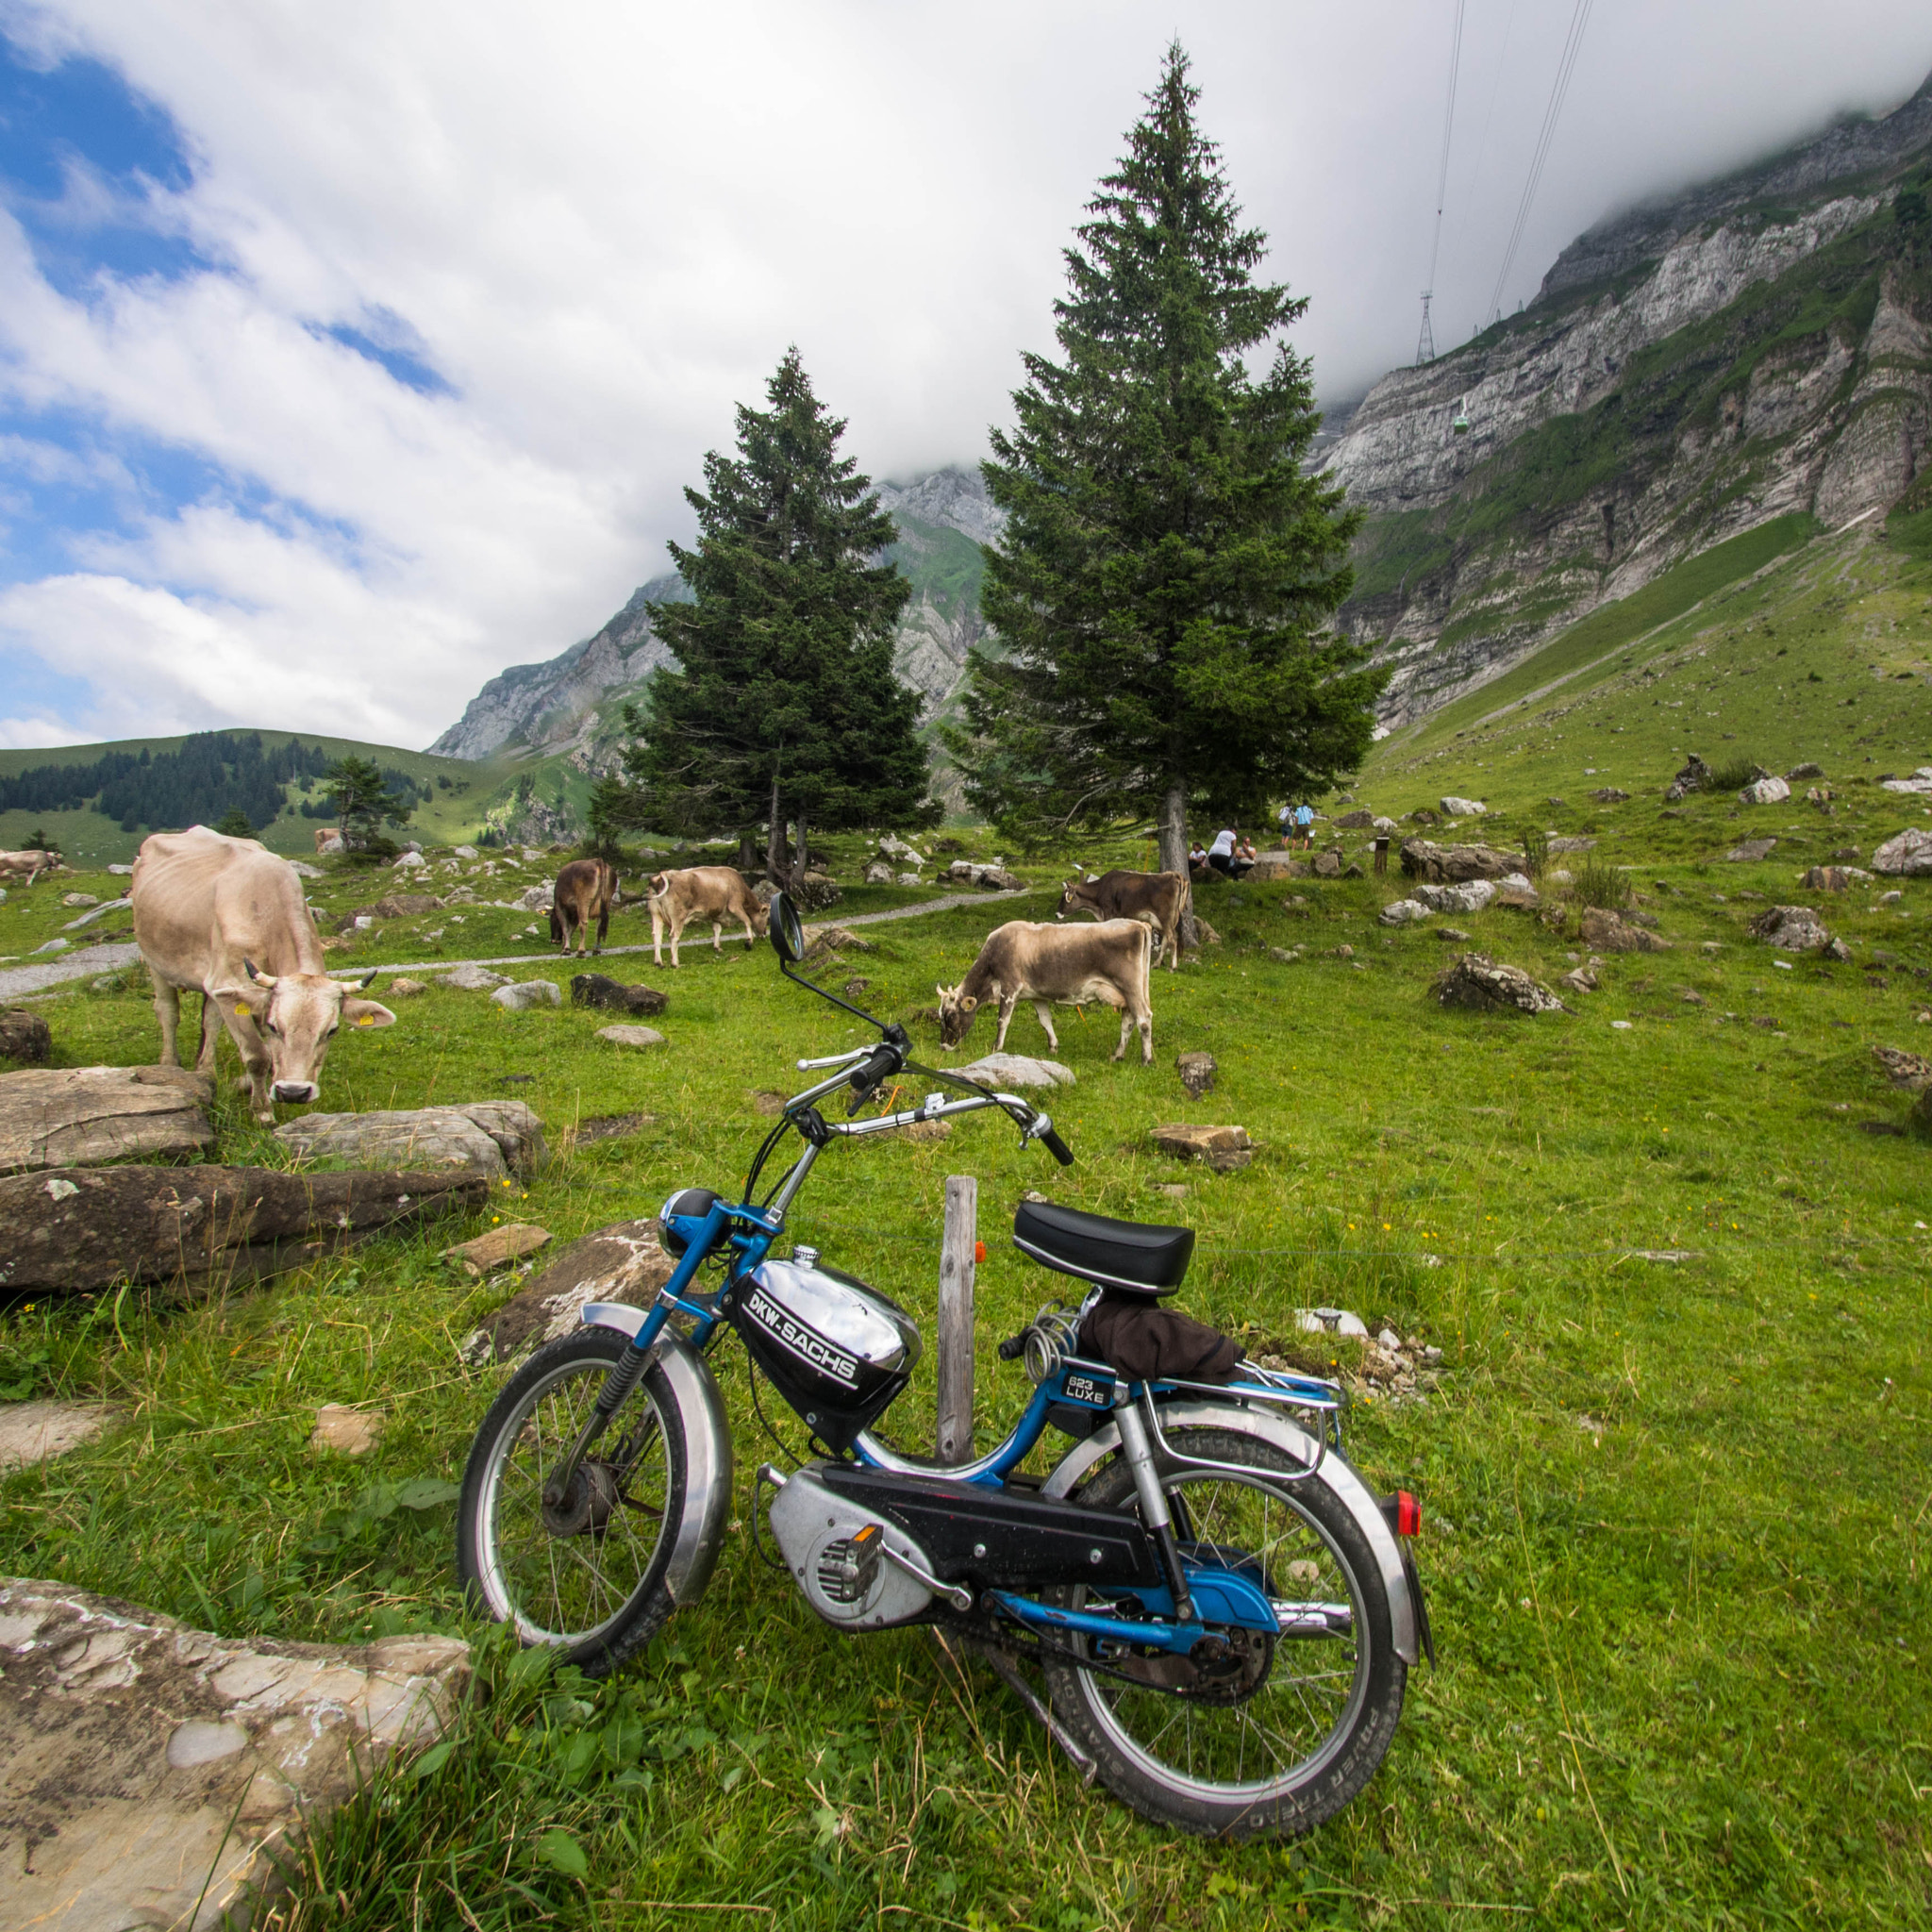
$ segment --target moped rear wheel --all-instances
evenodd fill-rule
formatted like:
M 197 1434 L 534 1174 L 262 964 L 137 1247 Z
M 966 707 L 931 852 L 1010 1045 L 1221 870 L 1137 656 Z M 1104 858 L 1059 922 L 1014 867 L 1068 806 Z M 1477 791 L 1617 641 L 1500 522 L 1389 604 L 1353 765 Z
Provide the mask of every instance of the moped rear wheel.
M 664 1580 L 685 1504 L 684 1432 L 675 1391 L 655 1363 L 639 1380 L 562 1496 L 546 1503 L 543 1488 L 579 1437 L 611 1366 L 628 1348 L 628 1338 L 614 1330 L 588 1327 L 537 1351 L 508 1381 L 486 1415 L 468 1459 L 458 1509 L 458 1574 L 479 1609 L 495 1621 L 513 1625 L 525 1645 L 553 1644 L 591 1675 L 606 1674 L 648 1641 L 675 1607 Z
M 1234 1633 L 1210 1669 L 1081 1637 L 1069 1648 L 1086 1663 L 1049 1659 L 1044 1670 L 1055 1716 L 1096 1759 L 1101 1778 L 1117 1796 L 1150 1819 L 1197 1834 L 1235 1838 L 1298 1835 L 1342 1810 L 1372 1778 L 1392 1739 L 1405 1693 L 1407 1669 L 1392 1648 L 1391 1607 L 1378 1566 L 1353 1515 L 1318 1474 L 1295 1482 L 1174 1470 L 1162 1476 L 1179 1541 L 1235 1567 L 1257 1566 L 1286 1627 L 1278 1637 Z M 1203 1427 L 1174 1432 L 1174 1445 L 1190 1457 L 1289 1473 L 1298 1468 L 1283 1452 L 1250 1436 Z M 1100 1508 L 1133 1507 L 1133 1473 L 1118 1456 L 1082 1488 L 1076 1500 Z M 1074 1588 L 1055 1599 L 1070 1607 L 1105 1608 L 1105 1599 Z

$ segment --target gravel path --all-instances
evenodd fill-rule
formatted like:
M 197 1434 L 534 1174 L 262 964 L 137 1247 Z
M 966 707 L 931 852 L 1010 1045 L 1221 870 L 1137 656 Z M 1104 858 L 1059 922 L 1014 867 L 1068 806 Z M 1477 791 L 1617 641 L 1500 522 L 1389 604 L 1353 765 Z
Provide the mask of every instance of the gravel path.
M 128 941 L 87 947 L 37 963 L 0 970 L 0 1001 L 44 993 L 74 980 L 95 977 L 139 962 L 139 945 Z M 851 927 L 940 912 L 969 904 L 992 904 L 1026 897 L 1046 888 L 1004 891 L 965 891 L 927 902 L 824 922 Z M 563 956 L 547 953 L 467 959 L 447 958 L 371 966 L 358 961 L 353 972 L 440 974 L 466 964 L 482 966 L 563 964 Z M 603 958 L 651 953 L 650 944 L 604 947 Z

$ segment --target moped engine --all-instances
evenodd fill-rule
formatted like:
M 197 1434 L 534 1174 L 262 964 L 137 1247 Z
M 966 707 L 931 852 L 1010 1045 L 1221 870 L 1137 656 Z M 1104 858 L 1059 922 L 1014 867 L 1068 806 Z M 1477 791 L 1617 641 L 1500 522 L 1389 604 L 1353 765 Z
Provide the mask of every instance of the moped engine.
M 787 1476 L 769 1508 L 770 1524 L 791 1576 L 813 1609 L 830 1624 L 851 1631 L 872 1630 L 920 1619 L 932 1604 L 932 1592 L 908 1574 L 905 1564 L 929 1576 L 932 1568 L 924 1550 L 899 1527 L 882 1516 L 835 1494 L 818 1476 L 816 1465 L 808 1465 Z

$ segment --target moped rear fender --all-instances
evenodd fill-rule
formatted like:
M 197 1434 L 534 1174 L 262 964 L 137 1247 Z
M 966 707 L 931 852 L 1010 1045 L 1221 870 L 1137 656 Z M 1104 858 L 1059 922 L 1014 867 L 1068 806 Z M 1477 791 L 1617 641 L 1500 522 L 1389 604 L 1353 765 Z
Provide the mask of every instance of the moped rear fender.
M 708 1360 L 667 1328 L 650 1351 L 672 1387 L 682 1426 L 685 1476 L 684 1507 L 665 1577 L 666 1588 L 675 1605 L 692 1605 L 703 1596 L 716 1565 L 733 1493 L 733 1446 L 718 1386 Z M 650 1311 L 622 1304 L 589 1303 L 580 1310 L 583 1324 L 611 1328 L 634 1338 Z
M 1418 1617 L 1401 1546 L 1373 1491 L 1340 1454 L 1331 1449 L 1322 1459 L 1320 1473 L 1307 1480 L 1324 1482 L 1342 1501 L 1361 1531 L 1380 1571 L 1391 1610 L 1392 1646 L 1406 1665 L 1415 1667 L 1419 1657 Z M 1216 1428 L 1266 1441 L 1307 1467 L 1317 1459 L 1316 1441 L 1293 1422 L 1273 1410 L 1229 1403 L 1186 1402 L 1161 1404 L 1159 1411 L 1163 1431 L 1194 1426 Z M 1067 1497 L 1101 1460 L 1120 1448 L 1119 1426 L 1109 1420 L 1072 1448 L 1048 1476 L 1040 1492 L 1050 1499 Z

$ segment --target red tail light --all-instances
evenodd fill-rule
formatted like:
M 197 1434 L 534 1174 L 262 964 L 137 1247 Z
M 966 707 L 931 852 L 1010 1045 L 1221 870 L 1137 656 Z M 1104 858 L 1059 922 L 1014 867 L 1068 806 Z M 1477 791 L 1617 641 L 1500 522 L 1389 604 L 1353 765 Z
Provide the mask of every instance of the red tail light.
M 1413 1495 L 1406 1491 L 1398 1491 L 1395 1500 L 1395 1530 L 1398 1537 L 1412 1538 L 1419 1534 L 1422 1523 L 1421 1506 Z

